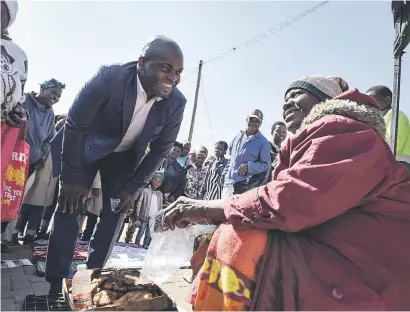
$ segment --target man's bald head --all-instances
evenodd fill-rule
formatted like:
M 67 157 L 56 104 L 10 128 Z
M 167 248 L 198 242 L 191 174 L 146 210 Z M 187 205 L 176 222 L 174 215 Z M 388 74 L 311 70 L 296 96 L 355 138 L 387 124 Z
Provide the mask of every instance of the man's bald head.
M 166 52 L 170 52 L 179 55 L 183 60 L 183 54 L 181 49 L 177 43 L 173 40 L 165 36 L 156 36 L 151 39 L 145 44 L 143 48 L 140 56 L 148 60 L 161 56 L 162 53 Z
M 138 75 L 141 82 L 142 86 L 147 94 L 151 98 L 155 96 L 165 98 L 169 97 L 174 87 L 180 82 L 180 78 L 183 68 L 183 54 L 178 44 L 171 39 L 164 36 L 156 36 L 144 45 L 141 55 L 138 60 Z

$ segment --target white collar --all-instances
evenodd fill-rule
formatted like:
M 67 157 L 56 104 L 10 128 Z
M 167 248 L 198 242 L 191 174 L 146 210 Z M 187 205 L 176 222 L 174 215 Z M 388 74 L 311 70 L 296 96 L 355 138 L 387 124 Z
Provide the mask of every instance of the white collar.
M 272 144 L 276 149 L 278 152 L 281 148 L 281 147 L 277 145 L 273 142 L 272 143 Z

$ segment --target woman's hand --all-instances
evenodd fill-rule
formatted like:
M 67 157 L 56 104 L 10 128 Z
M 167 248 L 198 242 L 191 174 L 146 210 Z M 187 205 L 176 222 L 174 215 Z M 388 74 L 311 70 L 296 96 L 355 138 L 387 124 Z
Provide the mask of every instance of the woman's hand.
M 27 121 L 28 117 L 28 112 L 20 105 L 22 104 L 17 104 L 7 116 L 5 122 L 8 126 L 18 128 L 22 127 Z
M 190 198 L 184 197 L 179 197 L 176 201 L 167 207 L 164 212 L 164 221 L 167 226 L 172 230 L 174 230 L 176 225 L 176 227 L 183 228 L 187 226 L 190 222 L 202 222 L 208 219 L 215 221 L 221 221 L 225 220 L 224 210 L 222 206 L 223 201 L 219 200 L 210 201 L 196 200 Z

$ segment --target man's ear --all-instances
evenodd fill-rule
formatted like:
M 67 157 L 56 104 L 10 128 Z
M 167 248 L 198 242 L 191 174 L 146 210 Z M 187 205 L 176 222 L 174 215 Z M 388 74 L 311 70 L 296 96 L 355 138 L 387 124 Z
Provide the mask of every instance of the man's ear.
M 392 97 L 391 96 L 387 96 L 385 99 L 386 106 L 387 105 L 390 107 L 392 103 Z
M 143 71 L 145 63 L 145 58 L 141 56 L 140 56 L 138 60 L 138 68 Z

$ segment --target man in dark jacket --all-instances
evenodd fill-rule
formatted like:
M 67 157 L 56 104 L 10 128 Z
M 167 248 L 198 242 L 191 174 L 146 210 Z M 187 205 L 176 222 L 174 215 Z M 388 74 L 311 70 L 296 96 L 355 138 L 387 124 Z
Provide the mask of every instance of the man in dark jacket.
M 62 164 L 60 197 L 50 236 L 46 269 L 46 278 L 51 284 L 50 293 L 60 292 L 63 278 L 69 276 L 79 225 L 80 212 L 76 209 L 78 205 L 87 195 L 97 172 L 100 171 L 102 186 L 103 206 L 98 223 L 89 246 L 88 268 L 102 268 L 111 252 L 127 211 L 133 203 L 135 197 L 150 180 L 171 149 L 179 131 L 183 116 L 186 100 L 177 87 L 183 67 L 183 56 L 180 47 L 173 41 L 165 37 L 156 37 L 144 46 L 142 53 L 137 62 L 133 62 L 122 65 L 103 66 L 94 77 L 86 83 L 75 99 L 67 117 L 65 126 L 60 132 L 55 144 L 59 145 L 63 136 L 61 160 Z M 144 154 L 149 143 L 150 151 Z

